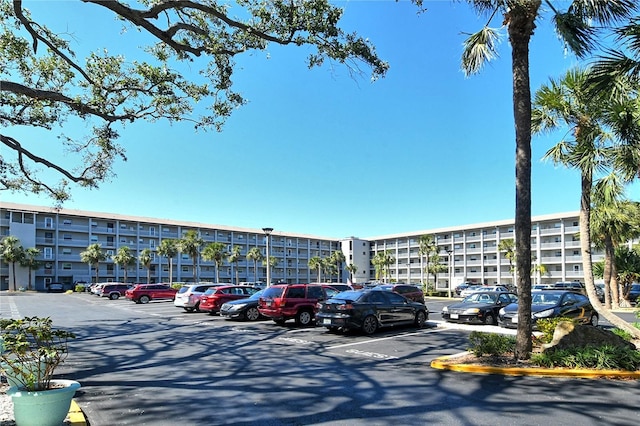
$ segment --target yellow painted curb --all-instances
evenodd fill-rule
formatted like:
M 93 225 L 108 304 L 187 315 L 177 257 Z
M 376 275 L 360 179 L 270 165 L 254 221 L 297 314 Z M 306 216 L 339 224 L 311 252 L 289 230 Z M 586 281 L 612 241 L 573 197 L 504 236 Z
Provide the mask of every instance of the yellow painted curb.
M 598 378 L 617 378 L 640 379 L 640 371 L 608 370 L 578 369 L 546 368 L 538 367 L 530 368 L 514 367 L 510 368 L 506 367 L 497 367 L 467 364 L 456 364 L 444 362 L 463 354 L 441 357 L 434 359 L 431 363 L 431 367 L 436 369 L 470 373 L 491 374 L 496 374 L 512 376 L 540 376 L 563 377 Z
M 71 404 L 65 423 L 74 426 L 86 426 L 86 419 L 84 414 L 75 400 L 71 400 Z

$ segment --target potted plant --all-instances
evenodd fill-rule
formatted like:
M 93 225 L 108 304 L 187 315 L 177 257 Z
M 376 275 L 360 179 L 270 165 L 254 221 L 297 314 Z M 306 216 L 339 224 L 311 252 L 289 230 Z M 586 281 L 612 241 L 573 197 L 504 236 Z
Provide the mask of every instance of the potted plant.
M 65 419 L 75 392 L 81 386 L 78 382 L 70 380 L 53 379 L 54 370 L 64 361 L 68 353 L 68 340 L 76 336 L 71 332 L 53 328 L 51 318 L 27 317 L 21 319 L 0 319 L 0 328 L 3 350 L 0 354 L 0 367 L 11 386 L 7 392 L 12 398 L 15 419 L 18 426 L 59 426 Z

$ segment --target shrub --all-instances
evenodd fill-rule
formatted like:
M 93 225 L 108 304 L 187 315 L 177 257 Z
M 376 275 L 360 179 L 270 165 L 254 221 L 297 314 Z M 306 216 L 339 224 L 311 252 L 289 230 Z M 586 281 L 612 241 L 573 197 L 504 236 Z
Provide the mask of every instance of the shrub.
M 488 355 L 496 357 L 501 356 L 514 351 L 516 343 L 516 337 L 499 334 L 478 332 L 474 331 L 469 336 L 470 347 L 467 349 L 479 357 L 484 355 Z
M 598 347 L 590 346 L 579 348 L 572 348 L 557 350 L 546 351 L 542 353 L 533 355 L 531 359 L 535 364 L 546 368 L 562 367 L 569 368 L 611 369 L 616 370 L 636 371 L 640 366 L 640 353 L 636 350 L 626 347 L 619 347 L 608 345 L 604 345 Z
M 537 320 L 536 325 L 539 331 L 544 334 L 539 338 L 544 343 L 549 343 L 552 341 L 554 332 L 556 327 L 559 322 L 564 321 L 574 321 L 570 318 L 562 317 L 558 317 L 556 318 L 545 318 Z
M 617 328 L 615 328 L 611 330 L 613 333 L 627 341 L 631 341 L 633 339 L 633 335 L 630 333 L 624 330 Z

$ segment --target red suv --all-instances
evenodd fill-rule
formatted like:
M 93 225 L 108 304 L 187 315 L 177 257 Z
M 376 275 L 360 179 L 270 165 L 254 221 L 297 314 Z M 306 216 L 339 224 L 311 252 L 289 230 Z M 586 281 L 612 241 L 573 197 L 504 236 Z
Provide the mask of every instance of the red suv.
M 296 323 L 303 326 L 311 324 L 314 319 L 317 312 L 317 303 L 326 300 L 339 291 L 327 285 L 299 284 L 291 284 L 289 285 L 276 285 L 268 287 L 259 299 L 258 310 L 264 316 L 270 318 L 278 324 L 283 324 L 289 319 L 295 319 Z
M 246 298 L 260 290 L 254 287 L 230 285 L 228 286 L 221 286 L 209 289 L 201 296 L 199 310 L 203 312 L 208 312 L 212 315 L 219 312 L 222 305 L 226 302 Z
M 167 284 L 139 284 L 125 291 L 125 297 L 137 303 L 141 303 L 145 304 L 152 300 L 174 300 L 177 290 L 171 287 Z
M 425 300 L 424 295 L 421 289 L 414 285 L 400 284 L 382 284 L 373 288 L 376 290 L 383 290 L 392 291 L 401 295 L 410 300 L 420 303 L 424 304 Z

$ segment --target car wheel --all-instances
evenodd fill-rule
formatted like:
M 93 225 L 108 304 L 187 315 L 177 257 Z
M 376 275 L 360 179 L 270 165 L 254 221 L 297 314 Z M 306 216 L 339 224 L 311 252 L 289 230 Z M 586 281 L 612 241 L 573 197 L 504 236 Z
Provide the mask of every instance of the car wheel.
M 190 312 L 189 313 L 194 311 L 194 308 L 190 307 L 185 307 L 183 308 L 186 312 Z
M 484 323 L 490 325 L 496 325 L 496 319 L 493 313 L 487 313 L 485 316 Z
M 112 300 L 117 300 L 119 298 L 119 294 L 118 293 L 114 293 L 109 296 L 109 298 Z
M 139 302 L 144 304 L 149 303 L 150 299 L 150 297 L 146 295 L 144 295 L 139 298 Z
M 296 323 L 299 325 L 303 326 L 307 326 L 311 323 L 313 319 L 313 315 L 310 311 L 306 310 L 302 310 L 297 314 L 296 319 Z
M 249 307 L 245 313 L 245 319 L 249 321 L 255 321 L 259 319 L 260 315 L 259 310 L 255 307 Z
M 195 304 L 194 311 L 196 312 L 201 312 L 199 308 L 199 302 Z
M 424 325 L 426 321 L 426 315 L 424 311 L 419 311 L 416 313 L 415 320 L 415 324 L 418 328 L 422 328 Z
M 598 326 L 599 320 L 599 318 L 597 314 L 595 313 L 594 312 L 591 316 L 589 323 L 591 325 L 595 327 Z
M 370 315 L 366 317 L 365 318 L 362 325 L 362 330 L 365 334 L 369 335 L 374 334 L 378 327 L 378 323 L 376 317 L 372 315 Z

